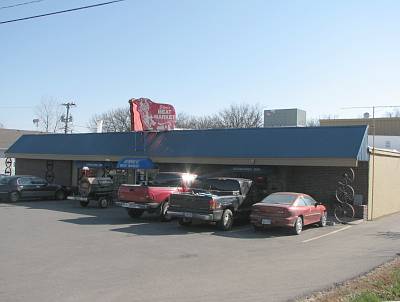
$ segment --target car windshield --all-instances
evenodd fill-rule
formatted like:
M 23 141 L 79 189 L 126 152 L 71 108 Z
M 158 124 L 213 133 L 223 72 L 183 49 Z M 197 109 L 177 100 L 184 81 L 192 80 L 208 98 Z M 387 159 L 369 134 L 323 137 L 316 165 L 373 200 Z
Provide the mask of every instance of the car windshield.
M 288 204 L 286 205 L 292 204 L 297 198 L 297 196 L 296 195 L 288 194 L 271 194 L 262 200 L 262 203 L 275 204 Z

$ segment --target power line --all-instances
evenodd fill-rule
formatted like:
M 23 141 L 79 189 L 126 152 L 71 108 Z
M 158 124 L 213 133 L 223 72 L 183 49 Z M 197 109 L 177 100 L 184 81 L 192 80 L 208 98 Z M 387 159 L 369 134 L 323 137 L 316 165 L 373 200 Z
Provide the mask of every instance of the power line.
M 92 8 L 102 6 L 111 4 L 119 2 L 126 1 L 127 0 L 115 0 L 113 1 L 105 2 L 91 5 L 80 7 L 64 10 L 52 12 L 44 14 L 31 16 L 27 17 L 9 20 L 0 22 L 0 25 L 3 24 L 21 21 L 37 18 L 48 16 L 65 13 L 74 11 Z
M 0 7 L 0 10 L 5 9 L 13 8 L 16 7 L 20 6 L 27 5 L 40 2 L 45 1 L 43 0 L 33 0 L 35 1 L 30 1 L 16 4 L 12 5 L 4 6 Z

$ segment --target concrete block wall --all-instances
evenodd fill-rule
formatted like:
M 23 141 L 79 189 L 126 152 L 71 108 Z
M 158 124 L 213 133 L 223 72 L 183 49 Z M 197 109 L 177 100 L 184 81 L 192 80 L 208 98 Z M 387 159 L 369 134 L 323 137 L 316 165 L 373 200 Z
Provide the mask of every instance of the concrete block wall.
M 35 159 L 27 159 L 17 158 L 15 165 L 15 173 L 18 175 L 33 175 L 41 177 L 46 179 L 47 164 L 47 160 Z M 54 183 L 66 186 L 71 186 L 72 182 L 72 161 L 58 161 L 54 161 L 54 167 L 53 169 L 55 178 L 54 179 Z

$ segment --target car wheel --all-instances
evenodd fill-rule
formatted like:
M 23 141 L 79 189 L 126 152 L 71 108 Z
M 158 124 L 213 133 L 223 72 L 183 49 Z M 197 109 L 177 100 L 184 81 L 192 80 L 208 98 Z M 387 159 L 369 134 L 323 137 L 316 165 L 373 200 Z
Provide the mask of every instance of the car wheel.
M 80 205 L 83 207 L 87 207 L 89 203 L 89 201 L 80 201 Z
M 327 224 L 327 213 L 326 211 L 322 213 L 319 224 L 320 227 L 325 227 Z
M 10 202 L 18 202 L 20 198 L 20 196 L 19 192 L 12 192 L 9 194 L 9 198 Z
M 192 224 L 192 220 L 187 218 L 179 218 L 178 223 L 180 224 L 178 225 L 184 226 L 188 226 Z
M 171 217 L 170 216 L 167 212 L 169 206 L 169 202 L 167 201 L 165 201 L 165 202 L 161 204 L 160 209 L 160 215 L 161 221 L 166 222 L 171 221 Z
M 218 226 L 221 230 L 226 231 L 231 229 L 233 224 L 233 214 L 231 210 L 230 209 L 226 209 L 223 213 L 221 219 L 218 223 Z
M 64 191 L 60 190 L 59 190 L 57 191 L 56 191 L 55 195 L 55 199 L 58 200 L 65 200 L 66 195 Z
M 108 207 L 108 203 L 109 203 L 107 198 L 105 197 L 101 197 L 100 199 L 99 197 L 98 203 L 98 207 L 101 208 L 106 208 Z
M 143 214 L 144 210 L 138 209 L 127 209 L 128 215 L 132 218 L 138 218 Z
M 293 228 L 293 233 L 297 235 L 298 235 L 302 232 L 303 226 L 303 219 L 300 217 L 298 217 L 295 222 Z

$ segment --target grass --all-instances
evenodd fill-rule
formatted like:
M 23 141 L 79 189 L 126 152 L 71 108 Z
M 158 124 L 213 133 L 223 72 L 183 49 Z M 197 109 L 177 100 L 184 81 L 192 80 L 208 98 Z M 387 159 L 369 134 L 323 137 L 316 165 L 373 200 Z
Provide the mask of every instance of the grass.
M 393 260 L 377 268 L 365 275 L 355 279 L 348 281 L 341 285 L 326 291 L 318 293 L 304 299 L 298 300 L 301 302 L 367 302 L 390 301 L 400 301 L 400 257 L 398 257 Z
M 389 268 L 387 274 L 381 274 L 379 279 L 371 282 L 368 289 L 354 296 L 354 298 L 350 299 L 350 302 L 368 302 L 396 300 L 400 299 L 400 268 Z

